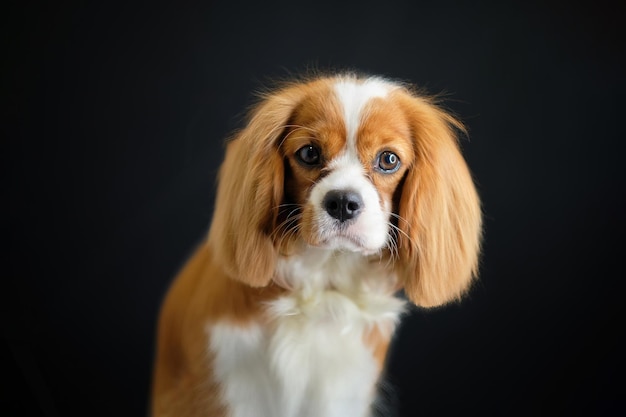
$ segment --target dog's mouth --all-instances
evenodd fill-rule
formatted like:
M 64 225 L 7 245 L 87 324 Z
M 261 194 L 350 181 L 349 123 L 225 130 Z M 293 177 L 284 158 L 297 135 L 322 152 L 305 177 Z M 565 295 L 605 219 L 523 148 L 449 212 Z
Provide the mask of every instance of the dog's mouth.
M 319 241 L 320 242 L 319 246 L 330 249 L 342 251 L 342 250 L 361 253 L 364 255 L 370 255 L 378 252 L 381 248 L 371 246 L 367 244 L 367 240 L 360 236 L 344 230 L 340 230 L 330 234 L 324 234 Z

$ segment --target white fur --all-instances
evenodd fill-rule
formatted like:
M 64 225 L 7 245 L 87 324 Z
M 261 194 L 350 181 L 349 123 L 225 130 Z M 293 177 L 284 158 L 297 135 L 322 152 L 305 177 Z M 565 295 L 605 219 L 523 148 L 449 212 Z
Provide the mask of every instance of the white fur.
M 215 375 L 221 385 L 223 398 L 231 412 L 229 417 L 369 417 L 378 370 L 372 351 L 363 342 L 365 333 L 375 327 L 387 334 L 391 334 L 405 303 L 389 294 L 396 278 L 388 275 L 383 264 L 373 263 L 361 255 L 349 252 L 333 252 L 317 248 L 308 248 L 302 255 L 279 259 L 278 274 L 292 290 L 290 294 L 277 299 L 266 306 L 270 322 L 262 327 L 259 323 L 240 328 L 226 323 L 209 326 L 211 351 L 215 356 Z
M 372 77 L 359 82 L 349 78 L 345 78 L 335 83 L 334 87 L 335 93 L 342 107 L 346 129 L 348 148 L 356 155 L 356 134 L 362 119 L 363 114 L 363 110 L 368 102 L 374 98 L 385 98 L 393 85 L 380 78 Z
M 221 382 L 222 401 L 230 408 L 230 417 L 246 417 L 277 416 L 281 415 L 274 393 L 273 384 L 275 383 L 267 369 L 267 341 L 262 329 L 258 324 L 252 324 L 245 327 L 238 327 L 228 323 L 209 326 L 210 351 L 214 354 L 214 375 L 217 381 Z

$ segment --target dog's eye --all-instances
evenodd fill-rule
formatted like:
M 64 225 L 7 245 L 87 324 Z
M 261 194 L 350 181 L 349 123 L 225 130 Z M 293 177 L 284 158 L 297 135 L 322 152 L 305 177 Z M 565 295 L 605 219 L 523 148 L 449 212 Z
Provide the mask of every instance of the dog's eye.
M 296 155 L 301 162 L 307 165 L 311 166 L 316 165 L 320 163 L 320 153 L 319 149 L 312 145 L 307 145 L 297 150 Z
M 400 166 L 400 160 L 398 156 L 394 153 L 389 151 L 384 151 L 379 154 L 378 161 L 377 169 L 385 173 L 392 173 L 398 170 Z

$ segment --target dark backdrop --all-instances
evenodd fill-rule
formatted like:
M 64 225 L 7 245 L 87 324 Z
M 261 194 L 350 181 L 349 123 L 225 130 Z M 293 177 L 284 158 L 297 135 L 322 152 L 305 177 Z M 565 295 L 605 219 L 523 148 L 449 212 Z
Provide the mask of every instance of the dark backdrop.
M 402 324 L 389 358 L 389 375 L 399 416 L 444 416 L 615 415 L 626 412 L 622 383 L 624 370 L 623 273 L 625 220 L 624 119 L 626 86 L 622 32 L 625 7 L 599 3 L 403 1 L 347 3 L 335 2 L 203 2 L 192 6 L 102 2 L 92 4 L 35 6 L 24 2 L 3 8 L 2 18 L 2 235 L 4 243 L 1 288 L 0 414 L 10 416 L 143 416 L 146 409 L 158 307 L 170 280 L 207 230 L 213 206 L 215 174 L 223 154 L 222 141 L 238 125 L 254 91 L 270 79 L 313 68 L 358 70 L 413 82 L 433 93 L 446 92 L 447 104 L 470 128 L 462 147 L 484 200 L 486 235 L 480 281 L 463 303 L 432 311 L 414 311 Z

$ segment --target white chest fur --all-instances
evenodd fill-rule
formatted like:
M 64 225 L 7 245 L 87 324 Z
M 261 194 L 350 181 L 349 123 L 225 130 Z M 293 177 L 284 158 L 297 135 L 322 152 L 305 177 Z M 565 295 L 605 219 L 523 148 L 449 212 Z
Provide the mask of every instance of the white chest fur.
M 236 327 L 228 323 L 214 323 L 209 326 L 210 348 L 214 356 L 214 374 L 222 389 L 223 400 L 228 406 L 230 417 L 368 417 L 378 371 L 372 350 L 364 342 L 365 333 L 375 327 L 384 332 L 391 332 L 405 303 L 389 294 L 394 277 L 386 276 L 384 265 L 371 264 L 359 256 L 347 253 L 335 254 L 325 257 L 321 251 L 312 256 L 282 259 L 278 269 L 277 279 L 294 291 L 267 305 L 270 322 L 262 325 L 260 321 L 244 327 Z

